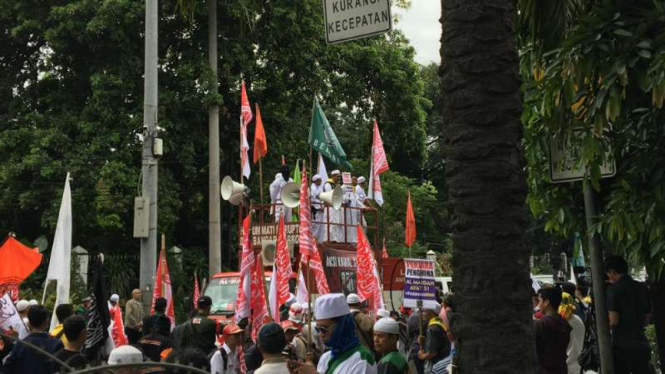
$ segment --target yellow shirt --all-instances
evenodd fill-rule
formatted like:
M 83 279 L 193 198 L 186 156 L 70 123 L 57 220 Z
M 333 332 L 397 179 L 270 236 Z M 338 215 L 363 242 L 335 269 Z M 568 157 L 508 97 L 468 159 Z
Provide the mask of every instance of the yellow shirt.
M 67 339 L 63 331 L 63 323 L 56 325 L 50 334 L 53 337 L 57 337 L 59 333 L 60 334 L 61 334 L 60 338 L 64 345 L 65 344 L 67 343 Z

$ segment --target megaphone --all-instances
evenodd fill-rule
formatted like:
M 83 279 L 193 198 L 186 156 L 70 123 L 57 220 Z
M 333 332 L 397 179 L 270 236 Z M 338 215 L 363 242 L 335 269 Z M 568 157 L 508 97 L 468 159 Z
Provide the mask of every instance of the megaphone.
M 231 200 L 236 195 L 241 195 L 241 199 L 246 187 L 242 184 L 236 182 L 229 176 L 225 176 L 222 182 L 221 187 L 221 195 L 224 200 Z M 233 204 L 236 205 L 238 204 Z
M 338 210 L 341 208 L 343 200 L 343 192 L 341 187 L 337 186 L 336 188 L 330 191 L 319 193 L 319 199 L 327 204 L 331 206 L 336 210 Z
M 280 199 L 284 205 L 290 208 L 294 208 L 299 206 L 300 200 L 299 202 L 300 196 L 300 187 L 296 183 L 290 182 L 283 186 L 280 195 Z

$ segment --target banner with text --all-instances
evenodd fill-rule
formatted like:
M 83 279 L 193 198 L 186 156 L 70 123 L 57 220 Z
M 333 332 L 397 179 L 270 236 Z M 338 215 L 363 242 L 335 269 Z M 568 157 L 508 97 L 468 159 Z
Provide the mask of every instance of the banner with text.
M 411 308 L 421 307 L 428 308 L 433 308 L 436 304 L 435 268 L 434 261 L 418 259 L 404 259 L 405 269 L 405 280 L 404 285 L 403 306 Z M 418 302 L 422 302 L 421 306 Z

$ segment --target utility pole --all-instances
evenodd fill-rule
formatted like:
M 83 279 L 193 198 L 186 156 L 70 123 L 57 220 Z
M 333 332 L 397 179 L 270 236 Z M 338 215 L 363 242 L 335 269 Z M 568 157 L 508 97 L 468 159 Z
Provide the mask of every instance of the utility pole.
M 142 196 L 149 198 L 149 231 L 148 238 L 141 238 L 140 288 L 143 293 L 142 299 L 144 307 L 149 310 L 153 294 L 157 261 L 157 210 L 158 162 L 153 152 L 157 129 L 158 113 L 157 109 L 158 97 L 158 0 L 146 0 L 145 37 L 144 104 L 144 116 L 143 121 L 144 125 L 142 159 Z
M 605 284 L 602 249 L 600 244 L 600 240 L 597 234 L 594 233 L 589 236 L 589 241 L 591 265 L 593 296 L 599 349 L 600 363 L 603 374 L 614 374 L 612 348 L 610 336 L 604 284 Z M 595 200 L 596 196 L 590 181 L 584 181 L 584 197 L 587 231 L 593 224 L 593 220 L 598 214 Z
M 220 202 L 220 185 L 219 132 L 219 106 L 212 103 L 208 109 L 209 119 L 209 277 L 221 271 L 222 256 L 221 251 Z M 212 73 L 215 80 L 215 90 L 217 93 L 218 87 L 217 76 L 217 62 L 218 58 L 217 43 L 217 0 L 207 0 L 209 26 L 208 29 L 208 42 L 209 62 Z

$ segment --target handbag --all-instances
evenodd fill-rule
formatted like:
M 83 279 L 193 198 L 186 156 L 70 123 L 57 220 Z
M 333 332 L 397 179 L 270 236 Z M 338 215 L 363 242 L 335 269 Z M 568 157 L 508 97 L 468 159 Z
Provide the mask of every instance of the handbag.
M 594 311 L 592 305 L 587 312 L 587 317 L 585 323 L 586 328 L 583 348 L 578 359 L 578 361 L 583 373 L 589 370 L 598 372 L 600 368 L 600 360 L 597 336 L 595 329 L 595 320 L 593 316 Z

